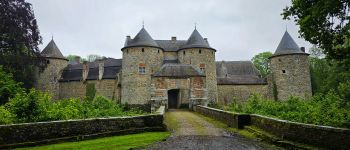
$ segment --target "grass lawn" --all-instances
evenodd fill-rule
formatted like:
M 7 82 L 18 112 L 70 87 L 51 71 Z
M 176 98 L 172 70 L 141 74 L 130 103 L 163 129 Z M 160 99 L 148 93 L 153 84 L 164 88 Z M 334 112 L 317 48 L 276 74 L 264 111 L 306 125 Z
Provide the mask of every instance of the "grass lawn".
M 68 142 L 64 143 L 56 144 L 41 146 L 36 147 L 22 148 L 20 149 L 29 150 L 53 150 L 80 149 L 88 150 L 103 149 L 110 149 L 127 150 L 131 148 L 142 147 L 146 146 L 153 143 L 157 141 L 160 141 L 168 137 L 171 134 L 168 132 L 147 132 L 145 133 L 135 134 L 119 136 L 109 137 L 83 141 L 77 142 Z

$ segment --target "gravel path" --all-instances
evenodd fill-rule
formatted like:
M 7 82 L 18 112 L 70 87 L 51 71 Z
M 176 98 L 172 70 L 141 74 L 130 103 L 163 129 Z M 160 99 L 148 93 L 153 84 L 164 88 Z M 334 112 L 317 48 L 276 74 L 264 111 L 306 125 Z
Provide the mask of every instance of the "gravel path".
M 248 139 L 236 134 L 231 134 L 227 132 L 223 129 L 215 127 L 214 125 L 207 121 L 199 115 L 195 113 L 185 110 L 169 110 L 165 116 L 165 123 L 169 130 L 173 132 L 172 136 L 163 142 L 159 142 L 146 148 L 152 150 L 164 150 L 162 149 L 171 150 L 175 149 L 178 150 L 186 150 L 190 149 L 197 150 L 197 149 L 204 150 L 232 150 L 230 149 L 239 150 L 245 150 L 276 149 L 260 142 L 254 140 Z

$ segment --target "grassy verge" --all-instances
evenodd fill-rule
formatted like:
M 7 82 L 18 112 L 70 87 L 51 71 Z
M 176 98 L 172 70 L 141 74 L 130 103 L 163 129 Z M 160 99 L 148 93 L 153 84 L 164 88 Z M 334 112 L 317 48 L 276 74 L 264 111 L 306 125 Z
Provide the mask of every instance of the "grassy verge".
M 131 148 L 135 148 L 144 147 L 155 142 L 163 140 L 169 136 L 171 134 L 168 132 L 147 132 L 145 133 L 120 136 L 109 137 L 91 140 L 82 141 L 78 142 L 71 142 L 49 145 L 35 147 L 23 148 L 20 149 L 27 150 L 51 150 L 56 149 L 54 150 L 79 149 L 87 150 L 106 149 L 110 149 L 127 150 Z

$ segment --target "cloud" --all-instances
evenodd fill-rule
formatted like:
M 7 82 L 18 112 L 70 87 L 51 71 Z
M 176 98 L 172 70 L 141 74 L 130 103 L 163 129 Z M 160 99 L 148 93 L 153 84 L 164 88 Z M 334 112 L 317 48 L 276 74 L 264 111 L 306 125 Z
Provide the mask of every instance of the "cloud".
M 298 38 L 298 28 L 294 22 L 282 20 L 281 11 L 284 8 L 291 3 L 287 0 L 215 0 L 178 0 L 174 1 L 156 0 L 131 0 L 127 1 L 115 0 L 28 0 L 33 5 L 39 28 L 44 39 L 40 47 L 42 50 L 51 39 L 51 35 L 54 34 L 54 39 L 64 55 L 73 54 L 84 56 L 91 54 L 97 54 L 109 57 L 121 58 L 122 54 L 120 50 L 123 46 L 126 35 L 135 36 L 142 26 L 142 20 L 145 20 L 145 27 L 154 39 L 170 39 L 171 36 L 176 36 L 180 39 L 187 39 L 193 30 L 195 21 L 198 25 L 197 28 L 203 37 L 207 37 L 212 47 L 217 48 L 216 60 L 249 60 L 256 54 L 265 51 L 274 51 L 276 48 L 284 32 L 287 24 L 290 33 L 300 46 L 311 47 L 310 43 Z

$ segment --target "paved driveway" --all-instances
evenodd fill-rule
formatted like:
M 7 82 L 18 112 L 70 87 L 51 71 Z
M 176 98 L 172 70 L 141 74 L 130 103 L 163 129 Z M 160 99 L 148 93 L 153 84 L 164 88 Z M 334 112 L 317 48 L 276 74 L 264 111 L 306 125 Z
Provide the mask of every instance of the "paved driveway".
M 209 122 L 201 116 L 195 113 L 191 112 L 187 110 L 169 110 L 165 116 L 165 123 L 169 129 L 173 132 L 172 136 L 167 139 L 166 141 L 157 143 L 149 147 L 148 149 L 160 149 L 165 150 L 180 149 L 180 150 L 184 149 L 219 150 L 232 150 L 230 149 L 239 150 L 245 150 L 276 149 L 276 148 L 252 139 L 248 139 L 240 135 L 236 134 L 231 134 Z

